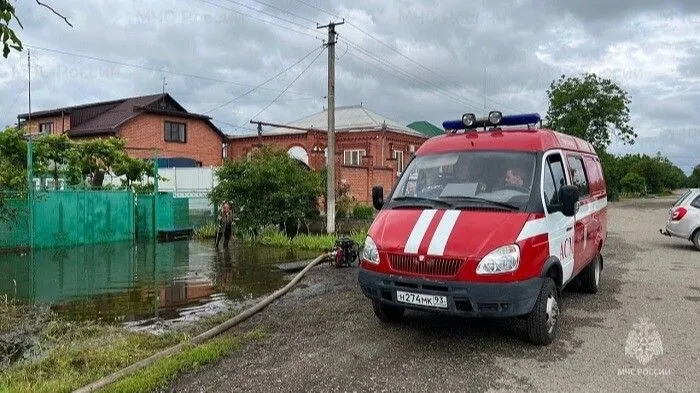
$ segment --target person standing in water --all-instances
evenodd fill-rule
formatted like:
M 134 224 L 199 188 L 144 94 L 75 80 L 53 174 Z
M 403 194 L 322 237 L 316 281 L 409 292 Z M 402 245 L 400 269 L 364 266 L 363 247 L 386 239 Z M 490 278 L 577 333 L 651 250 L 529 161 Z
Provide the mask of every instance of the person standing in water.
M 223 237 L 224 241 L 224 247 L 228 247 L 228 244 L 232 234 L 232 230 L 233 216 L 230 205 L 228 203 L 224 203 L 221 211 L 217 219 L 218 223 L 218 227 L 215 244 L 218 249 L 220 241 Z

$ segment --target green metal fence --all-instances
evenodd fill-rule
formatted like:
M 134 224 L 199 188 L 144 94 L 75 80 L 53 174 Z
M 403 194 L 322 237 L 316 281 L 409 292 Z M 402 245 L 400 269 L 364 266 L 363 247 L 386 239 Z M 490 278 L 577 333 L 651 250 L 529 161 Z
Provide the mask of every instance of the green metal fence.
M 153 217 L 154 194 L 138 194 L 136 198 L 136 238 L 141 240 L 150 238 L 154 236 L 153 229 L 155 219 L 157 230 L 166 230 L 190 228 L 189 217 L 189 200 L 186 198 L 175 198 L 172 193 L 159 192 L 155 197 L 156 213 Z
M 129 191 L 105 191 L 76 190 L 72 191 L 53 191 L 36 195 L 33 212 L 33 247 L 41 248 L 101 243 L 130 240 L 134 238 L 135 227 L 133 206 L 134 194 Z
M 8 193 L 4 192 L 0 196 L 3 200 L 2 210 L 0 220 L 0 249 L 9 249 L 24 248 L 28 247 L 30 241 L 29 234 L 29 209 L 28 200 L 25 195 L 23 199 L 18 193 Z
M 47 248 L 91 244 L 128 241 L 136 239 L 147 240 L 155 238 L 154 222 L 156 230 L 165 230 L 189 228 L 189 203 L 187 198 L 174 198 L 172 193 L 142 194 L 136 194 L 128 190 L 85 190 L 39 191 L 32 193 L 32 203 L 26 198 L 4 198 L 4 209 L 13 214 L 0 220 L 0 249 L 35 248 Z M 154 215 L 154 197 L 156 207 Z

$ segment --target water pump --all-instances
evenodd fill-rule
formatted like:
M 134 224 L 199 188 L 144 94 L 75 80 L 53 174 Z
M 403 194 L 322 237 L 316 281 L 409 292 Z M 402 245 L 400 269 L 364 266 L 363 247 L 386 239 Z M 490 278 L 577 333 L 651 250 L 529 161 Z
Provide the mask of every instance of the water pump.
M 351 238 L 345 237 L 341 237 L 336 240 L 333 252 L 332 253 L 333 257 L 330 261 L 331 264 L 338 268 L 343 267 L 349 267 L 359 261 L 359 252 L 358 245 Z

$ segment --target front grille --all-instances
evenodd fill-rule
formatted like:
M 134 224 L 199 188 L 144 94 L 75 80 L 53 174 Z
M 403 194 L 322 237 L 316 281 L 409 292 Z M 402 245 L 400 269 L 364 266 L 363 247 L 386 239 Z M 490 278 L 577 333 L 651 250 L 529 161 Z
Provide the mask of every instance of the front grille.
M 419 261 L 418 256 L 412 255 L 390 255 L 389 258 L 390 267 L 394 270 L 399 272 L 426 275 L 430 276 L 451 277 L 457 274 L 463 262 L 461 259 L 453 259 L 434 257 L 426 257 L 423 261 Z

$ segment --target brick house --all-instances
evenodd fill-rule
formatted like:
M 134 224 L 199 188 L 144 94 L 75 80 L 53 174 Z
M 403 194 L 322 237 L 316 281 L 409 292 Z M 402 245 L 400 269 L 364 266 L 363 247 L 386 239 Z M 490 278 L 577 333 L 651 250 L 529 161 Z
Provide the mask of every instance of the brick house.
M 154 149 L 158 149 L 162 167 L 164 162 L 188 162 L 190 166 L 220 166 L 227 151 L 225 147 L 226 135 L 212 123 L 210 117 L 189 112 L 170 96 L 166 93 L 79 105 L 35 112 L 31 113 L 31 122 L 27 113 L 18 115 L 18 125 L 28 127 L 30 133 L 64 134 L 75 140 L 98 137 L 115 136 L 125 140 L 128 154 L 138 158 L 152 158 Z
M 371 203 L 371 188 L 375 185 L 382 185 L 386 191 L 391 190 L 398 177 L 418 147 L 428 138 L 424 135 L 361 106 L 337 107 L 335 113 L 336 127 L 336 178 L 339 183 L 346 182 L 350 185 L 350 193 L 361 203 Z M 264 130 L 255 135 L 229 136 L 229 151 L 228 156 L 232 159 L 245 159 L 259 144 L 270 144 L 287 151 L 292 156 L 305 163 L 313 170 L 320 170 L 326 166 L 327 126 L 327 111 L 324 110 L 285 125 Z

